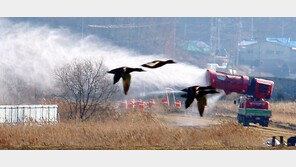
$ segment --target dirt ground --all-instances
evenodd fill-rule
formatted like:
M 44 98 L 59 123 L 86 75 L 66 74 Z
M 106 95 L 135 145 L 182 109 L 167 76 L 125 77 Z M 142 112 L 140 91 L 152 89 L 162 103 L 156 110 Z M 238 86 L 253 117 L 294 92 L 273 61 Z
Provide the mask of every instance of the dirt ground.
M 228 120 L 232 120 L 237 121 L 235 116 L 232 114 L 228 114 L 222 113 L 213 115 L 202 118 L 200 117 L 196 114 L 178 114 L 174 113 L 176 114 L 170 114 L 162 117 L 166 121 L 177 126 L 186 127 L 206 127 L 215 126 L 221 124 L 223 121 Z M 250 126 L 244 128 L 254 129 L 255 130 L 259 130 L 265 139 L 266 138 L 270 138 L 274 136 L 279 140 L 279 136 L 283 136 L 284 138 L 284 142 L 286 143 L 288 138 L 292 136 L 296 136 L 296 125 L 289 123 L 285 123 L 271 120 L 269 126 L 270 127 L 263 127 L 257 124 L 250 123 Z M 269 148 L 261 147 L 255 148 L 251 148 L 254 149 L 296 149 L 296 147 L 283 147 L 277 146 L 279 147 Z M 226 149 L 238 149 L 236 148 L 223 148 Z M 203 148 L 206 149 L 212 149 L 210 148 Z M 219 149 L 221 148 L 217 148 L 215 149 Z M 245 148 L 248 149 L 250 148 Z

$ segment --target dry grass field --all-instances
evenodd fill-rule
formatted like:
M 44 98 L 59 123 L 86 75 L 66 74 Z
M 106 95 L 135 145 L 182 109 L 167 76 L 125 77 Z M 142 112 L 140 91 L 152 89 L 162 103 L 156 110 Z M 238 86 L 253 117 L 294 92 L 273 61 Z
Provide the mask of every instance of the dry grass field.
M 156 116 L 143 112 L 123 113 L 118 120 L 109 120 L 105 122 L 64 122 L 54 125 L 46 125 L 42 126 L 30 125 L 25 126 L 21 125 L 5 126 L 0 126 L 0 147 L 3 149 L 248 149 L 262 146 L 262 139 L 260 133 L 243 127 L 232 121 L 226 122 L 218 126 L 204 128 L 196 127 L 178 127 L 166 124 L 158 120 Z
M 285 123 L 296 124 L 296 102 L 274 102 L 276 103 L 271 103 L 272 116 L 271 120 L 273 121 L 277 121 Z
M 253 128 L 245 127 L 237 123 L 235 119 L 237 110 L 236 105 L 228 101 L 219 101 L 217 105 L 210 111 L 206 111 L 205 117 L 200 119 L 218 120 L 219 124 L 213 124 L 205 127 L 199 126 L 176 126 L 163 119 L 169 113 L 166 110 L 161 112 L 125 111 L 117 111 L 108 112 L 104 119 L 94 119 L 86 122 L 62 119 L 59 123 L 52 125 L 37 125 L 33 123 L 28 125 L 0 125 L 0 149 L 105 149 L 198 149 L 216 149 L 220 150 L 231 149 L 267 149 L 263 144 L 263 140 L 267 138 L 264 136 L 261 131 Z M 279 102 L 277 103 L 271 103 L 271 107 L 273 114 L 272 121 L 280 121 L 284 122 L 295 123 L 293 117 L 295 114 L 296 103 L 288 102 L 290 103 Z M 61 109 L 66 110 L 62 102 L 58 102 Z M 64 117 L 66 113 L 61 112 L 61 116 Z M 233 119 L 224 119 L 229 117 Z

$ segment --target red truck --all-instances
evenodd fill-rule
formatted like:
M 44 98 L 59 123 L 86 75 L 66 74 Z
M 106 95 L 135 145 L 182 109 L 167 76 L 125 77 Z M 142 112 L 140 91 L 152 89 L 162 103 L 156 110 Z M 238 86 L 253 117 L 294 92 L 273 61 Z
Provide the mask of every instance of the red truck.
M 245 76 L 233 75 L 220 72 L 216 72 L 211 70 L 207 70 L 207 80 L 209 85 L 215 88 L 224 90 L 227 95 L 233 92 L 245 95 L 239 99 L 234 101 L 235 104 L 238 103 L 238 113 L 237 118 L 239 123 L 241 123 L 245 126 L 247 126 L 251 123 L 258 123 L 262 126 L 268 126 L 269 122 L 269 118 L 271 117 L 271 111 L 269 107 L 269 102 L 266 101 L 266 99 L 270 99 L 273 91 L 274 82 L 269 80 L 262 79 Z

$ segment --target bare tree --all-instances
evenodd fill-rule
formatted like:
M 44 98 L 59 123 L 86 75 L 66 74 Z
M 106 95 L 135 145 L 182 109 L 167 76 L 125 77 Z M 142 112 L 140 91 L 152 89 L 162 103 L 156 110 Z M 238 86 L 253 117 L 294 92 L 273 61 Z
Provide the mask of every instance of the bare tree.
M 103 61 L 96 62 L 89 60 L 85 60 L 79 61 L 75 60 L 74 62 L 67 64 L 59 69 L 55 70 L 55 74 L 57 81 L 59 89 L 60 87 L 58 96 L 63 99 L 68 103 L 70 109 L 70 113 L 69 118 L 71 119 L 75 118 L 79 118 L 83 121 L 88 119 L 92 116 L 97 112 L 99 107 L 104 106 L 103 104 L 108 102 L 115 94 L 119 88 L 113 85 L 111 80 L 107 78 L 107 72 L 106 68 L 103 64 Z

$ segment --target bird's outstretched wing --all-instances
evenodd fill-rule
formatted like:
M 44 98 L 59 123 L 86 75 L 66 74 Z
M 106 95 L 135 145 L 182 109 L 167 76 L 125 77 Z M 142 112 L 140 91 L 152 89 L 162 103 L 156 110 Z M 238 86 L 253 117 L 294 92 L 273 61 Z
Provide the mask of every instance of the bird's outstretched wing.
M 188 97 L 187 94 L 182 94 L 181 97 L 186 98 Z
M 115 73 L 113 80 L 114 80 L 113 84 L 116 84 L 120 79 L 121 78 L 121 74 L 119 73 Z
M 188 97 L 185 102 L 185 108 L 187 109 L 192 103 L 194 99 L 195 98 L 189 97 Z
M 197 90 L 207 90 L 216 89 L 214 87 L 210 86 L 199 86 L 199 89 Z
M 202 117 L 205 109 L 205 107 L 207 104 L 207 100 L 206 96 L 201 97 L 198 101 L 197 106 L 201 117 Z
M 115 84 L 119 81 L 122 76 L 123 68 L 121 67 L 119 68 L 113 69 L 107 72 L 108 73 L 114 74 L 113 83 L 114 84 Z
M 127 74 L 123 75 L 122 79 L 123 77 L 123 86 L 125 95 L 127 95 L 129 90 L 131 79 L 131 75 L 130 74 Z
M 130 73 L 134 71 L 140 72 L 144 71 L 146 71 L 141 68 L 131 68 L 127 67 L 126 69 L 126 73 Z
M 156 65 L 160 63 L 160 61 L 158 60 L 156 60 L 142 65 L 144 67 L 152 68 L 156 66 Z

